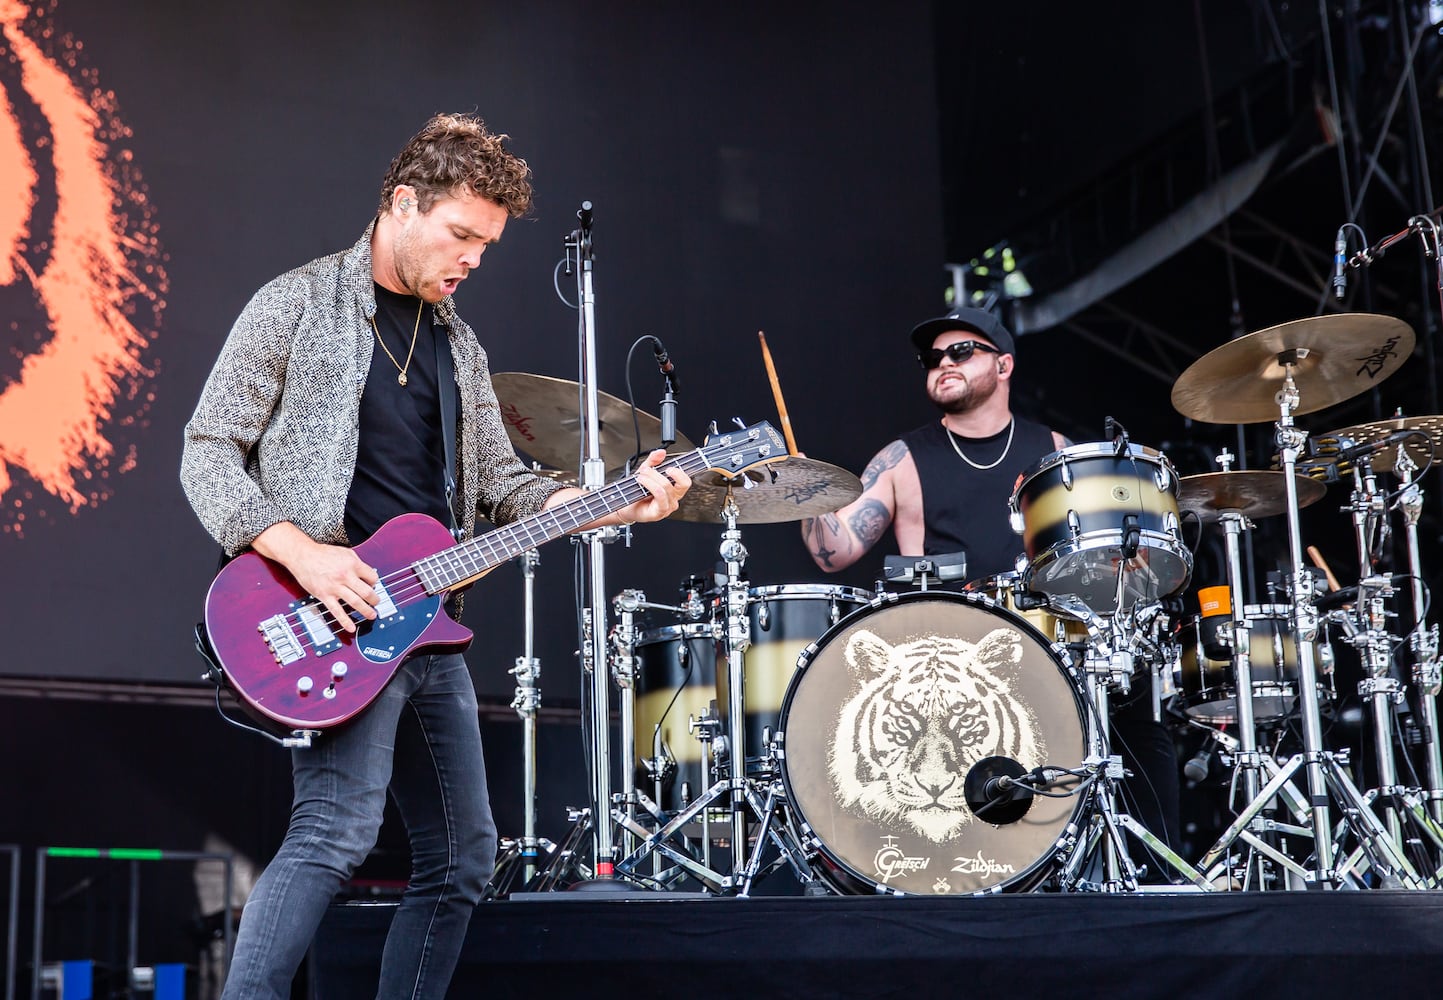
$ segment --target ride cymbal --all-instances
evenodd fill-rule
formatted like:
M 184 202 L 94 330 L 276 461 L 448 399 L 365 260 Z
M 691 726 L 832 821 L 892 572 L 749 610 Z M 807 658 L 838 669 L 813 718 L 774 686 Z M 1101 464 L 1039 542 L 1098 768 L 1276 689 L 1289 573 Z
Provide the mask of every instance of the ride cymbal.
M 1373 388 L 1399 368 L 1411 354 L 1415 340 L 1411 327 L 1399 319 L 1375 314 L 1357 313 L 1318 316 L 1289 322 L 1249 334 L 1218 347 L 1194 362 L 1175 382 L 1170 396 L 1175 409 L 1186 417 L 1212 423 L 1250 423 L 1275 421 L 1281 416 L 1275 396 L 1282 387 L 1289 367 L 1300 399 L 1293 415 L 1319 411 Z
M 507 433 L 514 447 L 543 465 L 564 469 L 579 466 L 583 427 L 580 412 L 580 387 L 577 382 L 535 374 L 509 372 L 493 374 L 491 380 L 499 402 Z M 616 397 L 598 391 L 599 454 L 606 470 L 622 468 L 638 449 L 630 405 Z M 638 409 L 635 422 L 640 431 L 642 453 L 660 447 L 661 419 Z M 675 451 L 690 451 L 696 446 L 679 433 L 671 448 Z
M 737 523 L 778 523 L 818 516 L 835 511 L 860 496 L 862 488 L 859 478 L 836 466 L 807 457 L 791 456 L 782 461 L 745 473 L 744 477 L 730 478 L 715 472 L 705 472 L 693 477 L 693 484 L 672 516 L 685 522 L 726 523 L 723 511 L 729 491 L 738 509 Z M 744 489 L 743 478 L 752 485 Z
M 1178 507 L 1182 513 L 1195 513 L 1203 523 L 1216 523 L 1224 511 L 1237 511 L 1249 518 L 1261 518 L 1287 512 L 1286 473 L 1279 471 L 1253 470 L 1233 470 L 1182 477 L 1179 481 Z M 1294 474 L 1300 509 L 1323 497 L 1326 492 L 1324 484 L 1308 477 Z

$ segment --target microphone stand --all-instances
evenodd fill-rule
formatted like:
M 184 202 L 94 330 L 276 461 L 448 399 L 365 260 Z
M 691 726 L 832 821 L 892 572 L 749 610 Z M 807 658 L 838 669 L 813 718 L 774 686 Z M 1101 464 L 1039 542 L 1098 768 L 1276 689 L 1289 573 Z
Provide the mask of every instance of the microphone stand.
M 611 773 L 609 691 L 606 650 L 606 606 L 603 544 L 618 534 L 612 528 L 591 529 L 578 536 L 587 549 L 588 604 L 583 608 L 583 669 L 590 675 L 591 687 L 590 723 L 592 740 L 591 783 L 594 878 L 609 880 L 614 877 L 614 839 L 611 812 Z M 597 381 L 592 241 L 592 204 L 584 200 L 578 214 L 581 225 L 566 238 L 568 253 L 576 253 L 579 315 L 580 383 L 582 390 L 582 487 L 590 491 L 604 486 L 605 467 L 600 452 L 599 395 Z

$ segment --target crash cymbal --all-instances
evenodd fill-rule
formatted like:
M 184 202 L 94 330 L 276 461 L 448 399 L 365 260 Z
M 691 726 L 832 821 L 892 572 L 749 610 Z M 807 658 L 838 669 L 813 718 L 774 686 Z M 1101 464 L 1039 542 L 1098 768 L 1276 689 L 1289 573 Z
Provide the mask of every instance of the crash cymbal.
M 1357 445 L 1378 444 L 1378 448 L 1368 456 L 1373 470 L 1381 472 L 1393 472 L 1397 464 L 1398 444 L 1402 445 L 1418 470 L 1427 466 L 1430 460 L 1443 456 L 1443 415 L 1430 415 L 1411 417 L 1400 417 L 1342 428 L 1312 439 L 1313 450 L 1321 460 Z M 1405 431 L 1418 432 L 1408 436 L 1400 436 L 1396 441 L 1384 444 L 1390 435 Z M 1344 462 L 1347 467 L 1339 471 L 1348 471 L 1353 462 Z
M 563 469 L 579 466 L 583 429 L 580 411 L 580 388 L 577 382 L 535 374 L 509 372 L 493 374 L 491 380 L 498 399 L 507 433 L 514 447 L 542 464 Z M 630 405 L 618 398 L 598 391 L 599 454 L 607 470 L 623 467 L 638 449 Z M 661 419 L 639 410 L 636 415 L 643 452 L 660 447 Z M 696 447 L 680 433 L 671 450 L 688 451 Z
M 1286 473 L 1279 471 L 1255 470 L 1233 470 L 1182 477 L 1179 482 L 1178 504 L 1180 511 L 1195 513 L 1205 524 L 1218 521 L 1223 511 L 1235 510 L 1250 518 L 1261 518 L 1283 513 L 1287 511 Z M 1299 507 L 1305 507 L 1321 498 L 1326 492 L 1325 484 L 1295 473 Z
M 1246 423 L 1276 421 L 1280 415 L 1275 396 L 1284 383 L 1287 362 L 1291 360 L 1293 379 L 1300 397 L 1294 415 L 1318 411 L 1369 390 L 1385 379 L 1405 362 L 1414 348 L 1414 331 L 1400 319 L 1374 314 L 1359 313 L 1326 315 L 1293 321 L 1249 334 L 1216 348 L 1193 363 L 1175 382 L 1171 396 L 1174 408 L 1186 417 L 1211 423 Z
M 715 472 L 705 472 L 693 477 L 693 484 L 672 516 L 680 520 L 724 524 L 723 510 L 729 490 L 739 511 L 738 523 L 778 523 L 798 520 L 833 512 L 860 496 L 862 488 L 859 478 L 836 466 L 810 458 L 793 456 L 730 480 Z M 742 477 L 752 484 L 750 490 L 742 486 Z

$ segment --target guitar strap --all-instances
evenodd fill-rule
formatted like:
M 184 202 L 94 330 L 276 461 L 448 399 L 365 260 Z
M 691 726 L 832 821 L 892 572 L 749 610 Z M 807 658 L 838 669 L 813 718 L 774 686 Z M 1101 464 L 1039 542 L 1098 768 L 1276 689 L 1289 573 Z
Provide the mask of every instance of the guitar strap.
M 451 522 L 450 529 L 454 539 L 458 542 L 462 540 L 462 533 L 457 520 L 455 507 L 456 431 L 456 389 L 453 360 L 449 342 L 449 327 L 445 335 L 433 337 L 436 354 L 438 391 L 441 418 L 445 465 L 444 470 L 444 490 Z

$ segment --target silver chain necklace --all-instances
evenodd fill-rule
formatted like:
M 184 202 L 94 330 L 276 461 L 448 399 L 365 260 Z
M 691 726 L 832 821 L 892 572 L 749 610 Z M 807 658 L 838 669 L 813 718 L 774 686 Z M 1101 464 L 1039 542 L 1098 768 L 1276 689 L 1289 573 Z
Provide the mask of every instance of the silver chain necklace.
M 1003 453 L 993 462 L 985 465 L 974 462 L 965 455 L 957 444 L 955 434 L 944 424 L 944 431 L 955 452 L 966 464 L 979 471 L 985 471 L 997 467 L 1008 456 L 1015 429 L 1015 416 L 1010 419 L 1007 440 Z

